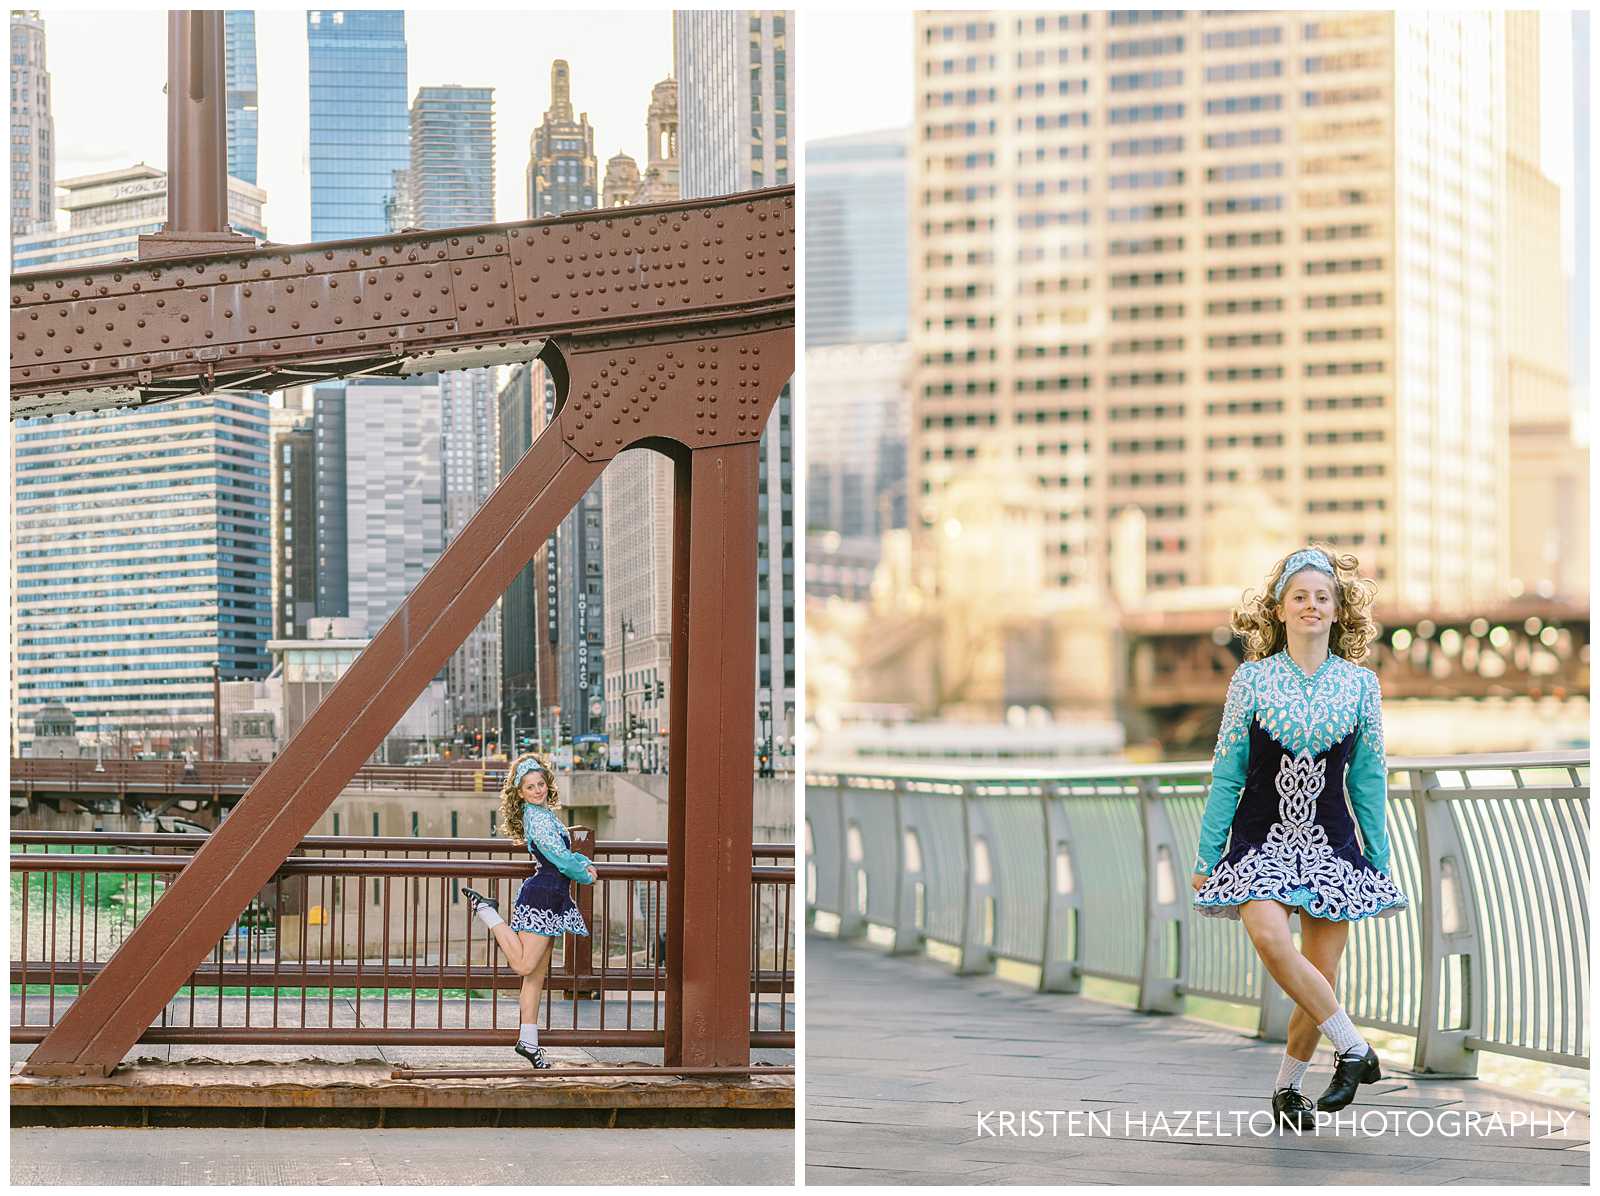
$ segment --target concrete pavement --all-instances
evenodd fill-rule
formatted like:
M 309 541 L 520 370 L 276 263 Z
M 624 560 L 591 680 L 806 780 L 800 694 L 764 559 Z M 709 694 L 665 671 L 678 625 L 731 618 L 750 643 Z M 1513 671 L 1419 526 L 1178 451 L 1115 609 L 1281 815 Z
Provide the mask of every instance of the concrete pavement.
M 10 1131 L 12 1185 L 451 1185 L 541 1185 L 688 1184 L 791 1185 L 794 1174 L 793 1130 L 515 1128 L 328 1130 L 66 1129 L 21 1128 Z
M 926 957 L 890 957 L 871 948 L 811 934 L 806 955 L 805 1159 L 807 1184 L 1457 1184 L 1588 1184 L 1589 1116 L 1472 1081 L 1425 1079 L 1402 1074 L 1407 1060 L 1385 1057 L 1383 1081 L 1363 1088 L 1345 1114 L 1363 1117 L 1370 1132 L 1279 1134 L 1265 1111 L 1283 1047 L 1185 1017 L 1153 1016 L 1075 995 L 1043 994 L 987 976 L 961 978 Z M 1314 1100 L 1332 1075 L 1325 1048 L 1314 1061 L 1304 1087 Z M 1505 1129 L 1513 1115 L 1548 1117 L 1550 1125 L 1494 1134 L 1494 1114 Z M 1473 1123 L 1486 1132 L 1464 1132 L 1468 1112 L 1484 1119 Z M 1239 1130 L 1235 1114 L 1258 1119 Z

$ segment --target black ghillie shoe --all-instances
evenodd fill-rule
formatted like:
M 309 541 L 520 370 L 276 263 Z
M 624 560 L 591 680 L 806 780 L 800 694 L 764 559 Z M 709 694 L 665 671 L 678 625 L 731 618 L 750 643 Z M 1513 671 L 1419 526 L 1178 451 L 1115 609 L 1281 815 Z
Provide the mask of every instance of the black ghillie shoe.
M 1285 1087 L 1275 1091 L 1272 1097 L 1272 1106 L 1278 1125 L 1304 1131 L 1313 1128 L 1315 1123 L 1315 1107 L 1309 1098 L 1295 1088 Z
M 1316 1106 L 1319 1111 L 1332 1112 L 1346 1107 L 1355 1097 L 1359 1084 L 1376 1082 L 1381 1079 L 1380 1062 L 1375 1050 L 1369 1044 L 1364 1054 L 1353 1051 L 1337 1056 L 1334 1075 L 1328 1087 L 1317 1101 Z
M 485 906 L 498 911 L 498 904 L 496 900 L 485 896 L 473 889 L 463 886 L 460 891 L 469 899 L 469 916 L 475 916 L 479 906 Z
M 542 1047 L 529 1048 L 519 1040 L 514 1047 L 515 1052 L 527 1059 L 535 1069 L 551 1069 L 554 1065 L 548 1060 Z

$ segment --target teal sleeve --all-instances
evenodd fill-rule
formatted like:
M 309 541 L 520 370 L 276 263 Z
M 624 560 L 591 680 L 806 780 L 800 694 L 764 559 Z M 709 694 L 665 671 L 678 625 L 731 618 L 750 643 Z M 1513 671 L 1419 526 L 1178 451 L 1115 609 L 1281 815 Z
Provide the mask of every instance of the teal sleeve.
M 546 809 L 528 804 L 524 809 L 524 831 L 530 850 L 534 847 L 564 875 L 581 883 L 590 883 L 591 861 L 582 854 L 572 851 L 563 837 L 555 816 Z
M 1213 761 L 1212 780 L 1201 822 L 1195 872 L 1204 875 L 1210 874 L 1222 856 L 1247 773 L 1250 723 L 1254 713 L 1247 670 L 1253 666 L 1248 662 L 1241 664 L 1230 681 Z
M 1363 691 L 1358 718 L 1358 735 L 1347 766 L 1346 787 L 1368 861 L 1385 874 L 1390 873 L 1391 847 L 1387 829 L 1388 774 L 1384 745 L 1380 688 L 1377 674 L 1363 669 Z

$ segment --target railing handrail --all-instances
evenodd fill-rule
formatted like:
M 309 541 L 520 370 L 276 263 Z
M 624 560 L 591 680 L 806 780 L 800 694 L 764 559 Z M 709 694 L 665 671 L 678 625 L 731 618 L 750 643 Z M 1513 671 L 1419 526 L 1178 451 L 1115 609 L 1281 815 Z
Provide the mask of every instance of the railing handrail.
M 69 785 L 74 793 L 101 785 L 116 789 L 158 789 L 164 793 L 186 793 L 219 790 L 247 789 L 265 771 L 268 762 L 227 760 L 134 760 L 122 758 L 73 757 L 69 758 L 11 757 L 11 786 L 14 791 L 53 785 Z M 505 765 L 473 763 L 421 766 L 386 764 L 364 764 L 346 785 L 346 790 L 411 792 L 435 790 L 443 793 L 497 795 Z M 606 771 L 595 775 L 658 775 Z
M 279 875 L 330 874 L 374 876 L 389 875 L 418 876 L 526 876 L 527 863 L 516 860 L 310 856 L 290 856 L 279 865 Z M 76 873 L 105 872 L 161 873 L 182 871 L 193 859 L 188 855 L 39 854 L 10 853 L 11 871 Z M 596 862 L 596 879 L 667 880 L 668 866 L 664 863 L 642 862 Z M 751 865 L 752 882 L 792 882 L 796 877 L 793 866 Z
M 502 837 L 320 836 L 306 836 L 298 846 L 300 850 L 339 847 L 360 850 L 422 850 L 526 852 L 524 843 Z M 210 832 L 27 831 L 14 831 L 10 835 L 12 845 L 68 845 L 175 846 L 191 842 L 197 849 L 209 839 Z M 663 841 L 607 840 L 595 844 L 596 855 L 638 854 L 665 855 L 669 846 Z M 794 858 L 794 843 L 752 844 L 752 857 Z
M 805 782 L 860 777 L 922 784 L 1029 781 L 1040 784 L 1107 779 L 1134 780 L 1167 777 L 1201 777 L 1211 775 L 1212 763 L 1206 760 L 1142 764 L 1112 761 L 1102 765 L 1063 768 L 1032 766 L 1001 766 L 955 761 L 948 764 L 907 766 L 866 761 L 830 763 L 823 761 L 807 765 Z M 1389 772 L 1482 770 L 1499 768 L 1588 767 L 1592 759 L 1589 750 L 1563 750 L 1546 752 L 1504 752 L 1449 756 L 1391 756 L 1386 761 Z

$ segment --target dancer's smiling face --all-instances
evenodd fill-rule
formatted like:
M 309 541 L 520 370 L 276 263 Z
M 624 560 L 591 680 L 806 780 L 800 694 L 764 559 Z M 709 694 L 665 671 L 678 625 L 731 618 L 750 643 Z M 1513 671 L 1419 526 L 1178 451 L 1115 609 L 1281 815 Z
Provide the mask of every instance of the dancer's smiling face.
M 1280 602 L 1280 618 L 1290 630 L 1313 635 L 1331 630 L 1337 611 L 1337 599 L 1333 579 L 1317 569 L 1303 569 L 1291 577 Z
M 522 797 L 527 803 L 542 805 L 547 804 L 548 786 L 543 770 L 536 768 L 530 770 L 521 782 L 520 791 Z

